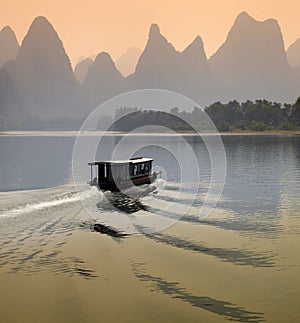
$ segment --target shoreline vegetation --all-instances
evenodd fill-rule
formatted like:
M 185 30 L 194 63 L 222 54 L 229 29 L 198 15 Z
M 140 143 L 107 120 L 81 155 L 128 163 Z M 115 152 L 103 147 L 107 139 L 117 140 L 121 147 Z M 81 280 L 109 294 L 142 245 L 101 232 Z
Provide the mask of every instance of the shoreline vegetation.
M 74 137 L 78 135 L 89 136 L 111 136 L 126 135 L 137 136 L 141 135 L 148 136 L 167 135 L 170 136 L 178 134 L 183 135 L 195 135 L 199 133 L 195 131 L 187 131 L 165 132 L 136 132 L 132 133 L 117 131 L 99 131 L 95 130 L 87 131 L 75 131 L 55 130 L 47 131 L 4 131 L 0 132 L 0 136 L 41 136 Z M 200 134 L 205 135 L 262 135 L 295 135 L 300 136 L 300 130 L 276 130 L 272 130 L 258 131 L 240 131 L 240 130 L 224 132 L 199 132 Z
M 174 107 L 167 112 L 162 110 L 144 109 L 136 107 L 121 106 L 111 115 L 104 115 L 100 117 L 94 129 L 90 129 L 88 132 L 102 131 L 111 134 L 137 133 L 137 129 L 142 134 L 151 133 L 193 133 L 197 132 L 206 133 L 220 133 L 235 134 L 239 133 L 244 134 L 248 133 L 253 134 L 300 134 L 300 96 L 294 104 L 282 104 L 265 100 L 247 101 L 240 103 L 235 100 L 226 103 L 216 102 L 204 108 L 195 107 L 189 112 L 182 110 L 178 107 Z M 82 122 L 78 122 L 77 126 L 69 127 L 53 121 L 49 120 L 41 124 L 37 123 L 35 128 L 19 127 L 9 129 L 1 128 L 0 134 L 27 133 L 32 133 L 44 135 L 45 131 L 53 135 L 53 132 L 76 134 Z
M 172 108 L 169 112 L 149 110 L 143 110 L 136 107 L 121 107 L 116 110 L 114 119 L 104 116 L 98 123 L 99 130 L 108 120 L 112 125 L 109 129 L 118 131 L 129 132 L 142 127 L 146 132 L 155 130 L 155 125 L 164 127 L 174 131 L 181 132 L 201 131 L 202 132 L 214 132 L 216 127 L 220 133 L 235 133 L 240 132 L 245 133 L 262 132 L 275 132 L 300 131 L 300 96 L 294 104 L 284 104 L 263 100 L 256 100 L 255 102 L 248 100 L 246 102 L 240 103 L 235 100 L 224 104 L 220 102 L 216 102 L 203 109 L 195 106 L 191 112 L 184 111 L 177 107 Z

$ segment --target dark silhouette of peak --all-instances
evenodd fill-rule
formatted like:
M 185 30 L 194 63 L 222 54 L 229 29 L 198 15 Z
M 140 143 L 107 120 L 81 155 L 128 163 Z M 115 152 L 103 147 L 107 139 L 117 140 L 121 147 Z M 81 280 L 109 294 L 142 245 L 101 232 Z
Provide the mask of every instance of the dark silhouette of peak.
M 86 59 L 82 59 L 76 66 L 74 70 L 74 73 L 78 81 L 81 83 L 83 82 L 87 74 L 89 67 L 93 64 L 93 60 L 90 58 L 84 58 Z
M 241 12 L 237 17 L 232 28 L 233 29 L 235 28 L 233 27 L 242 28 L 246 28 L 248 27 L 253 28 L 253 25 L 258 25 L 271 26 L 276 28 L 276 27 L 280 28 L 277 20 L 272 18 L 270 18 L 264 21 L 259 21 L 255 19 L 246 12 Z
M 94 62 L 89 68 L 85 79 L 83 83 L 84 88 L 93 105 L 98 105 L 105 100 L 110 98 L 122 92 L 124 88 L 125 83 L 125 79 L 116 67 L 114 62 L 109 54 L 105 52 L 100 52 L 97 56 Z
M 35 18 L 30 27 L 27 34 L 24 39 L 21 46 L 17 56 L 17 61 L 21 62 L 25 64 L 32 64 L 35 59 L 34 65 L 38 64 L 42 64 L 47 61 L 51 61 L 53 65 L 58 64 L 56 65 L 64 64 L 64 70 L 68 70 L 69 75 L 72 70 L 70 62 L 68 57 L 63 46 L 63 44 L 58 35 L 49 21 L 44 17 L 40 16 Z M 58 66 L 53 66 L 52 66 L 56 71 Z
M 45 25 L 52 26 L 46 17 L 42 16 L 39 16 L 35 17 L 31 25 L 31 27 L 34 27 L 36 25 Z
M 148 37 L 148 41 L 145 50 L 146 52 L 146 48 L 149 52 L 149 50 L 154 49 L 154 50 L 158 47 L 162 47 L 170 51 L 175 51 L 175 49 L 173 45 L 167 41 L 167 39 L 160 33 L 160 29 L 158 25 L 156 24 L 152 24 L 150 27 L 149 35 Z
M 189 74 L 190 76 L 193 75 L 193 79 L 204 79 L 204 73 L 206 78 L 208 77 L 207 73 L 209 73 L 209 69 L 206 54 L 205 54 L 203 42 L 200 36 L 198 36 L 180 53 L 181 61 L 182 71 Z
M 93 82 L 98 80 L 98 79 L 103 77 L 104 75 L 108 77 L 111 76 L 115 78 L 123 79 L 123 77 L 116 67 L 114 62 L 109 54 L 105 52 L 100 52 L 97 56 L 93 64 L 91 65 L 89 69 L 86 77 L 85 82 Z
M 46 30 L 51 29 L 54 31 L 54 29 L 53 27 L 46 17 L 42 16 L 37 16 L 32 22 L 32 23 L 29 30 L 32 32 L 35 30 L 41 31 L 42 29 Z
M 6 63 L 6 62 L 15 58 L 19 49 L 19 45 L 15 35 L 13 31 L 10 26 L 5 26 L 0 32 L 0 67 Z
M 51 48 L 51 46 L 55 45 L 55 47 L 63 47 L 62 42 L 51 24 L 45 17 L 40 16 L 35 18 L 30 27 L 23 41 L 18 55 L 18 59 L 26 59 L 27 52 L 30 48 L 31 51 L 37 50 L 42 51 L 42 50 L 46 51 Z M 37 51 L 36 54 L 40 54 Z
M 162 34 L 160 34 L 160 29 L 158 25 L 154 23 L 152 25 L 151 23 L 149 34 L 149 38 L 154 37 L 156 37 Z
M 232 42 L 239 42 L 243 41 L 244 44 L 251 42 L 248 47 L 254 44 L 262 45 L 266 45 L 266 43 L 262 43 L 262 39 L 264 42 L 268 36 L 272 37 L 270 41 L 276 40 L 280 42 L 282 41 L 282 37 L 280 28 L 277 21 L 273 19 L 269 19 L 264 21 L 258 21 L 253 18 L 245 12 L 242 12 L 236 19 L 228 35 L 227 39 L 225 43 Z
M 109 66 L 113 66 L 115 65 L 110 55 L 106 52 L 101 52 L 96 56 L 95 63 L 97 65 Z
M 237 17 L 235 21 L 235 23 L 242 23 L 242 24 L 250 22 L 249 23 L 256 21 L 253 17 L 252 17 L 246 12 L 244 11 L 240 13 Z
M 40 90 L 44 92 L 48 89 L 49 95 L 53 89 L 53 91 L 62 91 L 63 88 L 77 86 L 77 80 L 75 79 L 69 58 L 66 53 L 62 42 L 50 22 L 44 17 L 36 17 L 32 23 L 23 41 L 16 58 L 16 65 L 17 70 L 15 75 L 12 75 L 14 80 L 19 88 L 35 86 L 37 93 Z M 15 74 L 12 70 L 11 74 Z M 24 82 L 26 78 L 28 82 Z M 33 91 L 32 87 L 29 91 Z
M 183 94 L 187 95 L 201 104 L 207 104 L 209 99 L 214 91 L 215 90 L 215 86 L 210 69 L 208 63 L 204 48 L 203 42 L 200 36 L 197 36 L 180 54 L 180 60 L 179 64 L 177 71 L 177 75 L 180 75 L 181 83 L 179 89 Z
M 288 61 L 291 66 L 296 68 L 300 68 L 300 38 L 298 38 L 295 42 L 290 45 L 286 52 Z
M 174 64 L 176 64 L 176 57 L 180 54 L 175 49 L 173 45 L 167 41 L 167 40 L 160 32 L 158 25 L 152 24 L 150 28 L 149 36 L 148 41 L 145 48 L 138 61 L 135 73 L 136 76 L 140 75 L 149 74 L 150 79 L 153 75 L 155 79 L 156 78 L 155 74 L 161 70 L 166 69 L 173 69 Z
M 193 41 L 189 46 L 191 45 L 196 46 L 200 46 L 202 48 L 204 47 L 202 38 L 198 35 L 197 35 L 195 39 Z
M 128 81 L 131 82 L 131 88 L 156 88 L 177 91 L 205 104 L 207 103 L 207 99 L 203 99 L 205 91 L 205 97 L 209 97 L 212 90 L 212 81 L 202 40 L 198 35 L 188 47 L 182 52 L 177 51 L 174 47 L 160 32 L 158 25 L 151 24 L 148 41 L 144 50 L 140 57 L 134 74 L 128 77 Z
M 248 39 L 247 38 L 253 39 L 257 37 L 259 42 L 260 36 L 265 36 L 266 33 L 275 33 L 282 38 L 280 28 L 278 22 L 274 19 L 268 19 L 264 21 L 257 21 L 246 12 L 242 12 L 242 13 L 238 15 L 228 35 L 227 40 L 235 37 L 240 38 L 244 37 L 245 43 Z M 257 35 L 256 32 L 262 32 L 262 35 Z
M 5 28 L 4 26 L 0 32 L 0 35 L 2 39 L 13 39 L 18 45 L 18 41 L 17 40 L 14 32 L 10 26 L 5 26 Z
M 9 26 L 4 26 L 1 31 L 1 33 L 5 34 L 9 34 L 14 35 L 14 33 L 11 27 Z
M 291 85 L 292 72 L 288 64 L 285 52 L 283 39 L 281 31 L 277 21 L 273 19 L 269 19 L 261 22 L 254 19 L 243 11 L 236 19 L 224 43 L 210 59 L 210 64 L 216 75 L 226 86 L 230 86 L 232 91 L 249 95 L 249 97 L 241 97 L 241 99 L 257 97 L 274 98 L 273 95 L 277 95 L 280 88 L 285 89 Z
M 46 17 L 42 16 L 39 16 L 35 18 L 30 26 L 27 34 L 23 41 L 23 43 L 27 41 L 28 41 L 28 39 L 32 40 L 36 39 L 41 40 L 42 36 L 43 37 L 47 38 L 45 40 L 51 41 L 50 40 L 59 42 L 62 44 L 61 40 L 60 40 L 58 35 L 51 23 L 48 21 Z
M 69 117 L 79 120 L 90 112 L 90 108 L 98 105 L 108 99 L 125 91 L 143 88 L 152 88 L 172 90 L 187 96 L 204 106 L 216 101 L 227 101 L 235 99 L 242 101 L 262 98 L 273 101 L 290 102 L 299 95 L 300 82 L 296 73 L 291 66 L 300 66 L 300 39 L 291 45 L 286 54 L 282 35 L 277 21 L 273 19 L 258 21 L 245 12 L 241 12 L 236 18 L 223 44 L 211 58 L 207 60 L 202 39 L 199 35 L 180 53 L 161 33 L 158 24 L 152 24 L 149 30 L 147 43 L 142 53 L 136 48 L 124 54 L 124 65 L 132 64 L 127 75 L 131 73 L 126 79 L 119 71 L 110 55 L 104 52 L 98 54 L 95 59 L 88 58 L 79 62 L 75 68 L 76 79 L 62 42 L 54 28 L 46 18 L 41 16 L 34 19 L 20 48 L 11 27 L 5 27 L 0 32 L 0 65 L 3 64 L 0 74 L 0 120 L 14 124 L 17 119 L 23 121 L 26 115 L 39 117 L 50 124 L 56 118 L 64 119 Z M 35 121 L 29 118 L 29 122 L 35 126 Z M 131 72 L 136 64 L 135 73 Z M 116 65 L 121 67 L 121 61 Z M 14 114 L 18 118 L 11 118 Z M 288 64 L 287 55 L 291 65 Z
M 11 77 L 32 110 L 30 112 L 45 116 L 51 116 L 66 115 L 69 108 L 79 111 L 79 105 L 83 102 L 80 98 L 80 87 L 74 75 L 69 58 L 66 53 L 62 42 L 50 22 L 44 17 L 36 17 L 32 23 L 22 43 L 15 60 L 10 62 L 4 66 L 9 73 Z
M 204 49 L 204 45 L 202 40 L 200 36 L 197 36 L 192 42 L 192 43 L 187 46 L 182 52 L 182 55 L 191 56 L 192 59 L 195 59 L 202 63 L 207 61 L 207 58 Z
M 70 61 L 66 53 L 62 42 L 50 22 L 44 17 L 41 16 L 34 19 L 23 41 L 17 56 L 16 58 L 17 64 L 21 66 L 30 75 L 27 75 L 35 81 L 38 81 L 57 84 L 58 78 L 61 78 L 60 82 L 64 81 L 68 83 L 76 83 L 76 81 L 72 70 Z

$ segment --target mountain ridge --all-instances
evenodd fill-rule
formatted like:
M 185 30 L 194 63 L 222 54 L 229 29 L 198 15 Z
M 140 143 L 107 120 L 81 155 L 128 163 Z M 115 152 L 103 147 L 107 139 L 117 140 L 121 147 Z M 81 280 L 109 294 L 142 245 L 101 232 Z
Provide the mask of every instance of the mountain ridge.
M 8 72 L 27 104 L 29 113 L 41 117 L 47 117 L 67 116 L 73 113 L 78 117 L 83 115 L 80 106 L 84 104 L 80 86 L 74 75 L 69 58 L 57 33 L 51 24 L 45 17 L 39 16 L 32 22 L 26 35 L 23 40 L 15 60 L 10 61 L 2 67 Z
M 6 26 L 1 29 L 0 34 L 0 67 L 10 60 L 15 59 L 16 56 L 20 47 L 15 34 L 11 27 L 10 26 Z
M 224 42 L 217 51 L 209 60 L 209 63 L 216 76 L 224 85 L 224 89 L 222 99 L 228 100 L 233 99 L 240 99 L 240 100 L 258 98 L 264 97 L 267 99 L 279 99 L 280 92 L 283 93 L 283 100 L 290 99 L 297 93 L 294 85 L 295 79 L 291 68 L 288 63 L 285 51 L 283 38 L 279 24 L 275 19 L 268 19 L 264 21 L 258 21 L 244 12 L 237 17 Z
M 97 56 L 95 60 L 89 68 L 85 78 L 82 85 L 90 101 L 93 106 L 97 106 L 104 101 L 116 95 L 121 93 L 125 87 L 125 78 L 116 67 L 110 55 L 106 52 L 100 52 Z
M 16 100 L 10 99 L 0 104 L 0 111 L 9 111 L 9 105 L 18 106 L 22 113 L 48 120 L 60 118 L 72 118 L 80 121 L 94 108 L 109 98 L 127 91 L 148 88 L 154 88 L 175 91 L 192 99 L 198 104 L 204 106 L 215 102 L 236 99 L 242 101 L 262 98 L 282 102 L 293 102 L 297 96 L 300 86 L 300 75 L 289 65 L 280 26 L 274 18 L 259 22 L 245 12 L 241 12 L 236 18 L 224 42 L 216 52 L 208 60 L 202 38 L 198 35 L 180 52 L 161 32 L 160 28 L 156 23 L 150 26 L 147 43 L 138 60 L 134 72 L 126 77 L 122 75 L 109 53 L 100 52 L 94 61 L 86 60 L 81 79 L 82 85 L 78 80 L 78 65 L 72 70 L 70 61 L 62 41 L 52 25 L 45 17 L 39 16 L 34 19 L 15 56 L 3 65 L 2 70 L 7 71 L 9 77 L 2 71 L 3 89 L 7 89 L 10 98 L 15 96 Z M 4 31 L 13 38 L 13 31 L 8 26 Z

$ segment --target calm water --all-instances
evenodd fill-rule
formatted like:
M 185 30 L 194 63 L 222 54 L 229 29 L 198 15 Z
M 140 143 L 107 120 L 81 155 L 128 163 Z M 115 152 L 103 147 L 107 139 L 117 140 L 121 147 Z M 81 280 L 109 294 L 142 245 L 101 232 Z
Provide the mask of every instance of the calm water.
M 222 137 L 226 153 L 227 163 L 227 176 L 221 203 L 222 207 L 228 208 L 242 215 L 260 211 L 273 215 L 281 205 L 281 197 L 287 195 L 296 201 L 299 195 L 300 171 L 300 136 L 274 136 L 237 135 Z M 0 163 L 0 191 L 8 191 L 55 187 L 62 184 L 69 183 L 72 179 L 72 155 L 75 138 L 71 137 L 0 137 L 1 158 Z M 155 161 L 153 165 L 162 167 L 167 175 L 167 181 L 178 182 L 182 181 L 180 167 L 186 167 L 190 165 L 188 161 L 181 166 L 174 156 L 163 148 L 150 146 L 138 152 L 137 155 L 144 155 L 153 157 Z M 211 170 L 209 157 L 202 141 L 192 136 L 185 138 L 195 153 L 200 165 L 201 180 L 209 179 Z M 159 145 L 163 142 L 167 142 L 170 151 L 181 151 L 185 153 L 184 147 L 174 137 L 135 137 L 127 144 L 132 146 L 139 142 L 143 142 L 145 146 L 155 143 Z M 110 148 L 113 149 L 121 137 L 110 137 L 105 139 L 105 149 L 104 153 L 97 152 L 97 158 L 102 159 L 110 158 Z M 193 181 L 195 170 L 191 169 L 190 173 L 183 180 Z M 83 179 L 89 179 L 89 167 L 83 170 Z M 90 162 L 88 155 L 86 160 Z
M 0 191 L 5 191 L 31 189 L 43 188 L 56 186 L 70 181 L 72 152 L 74 140 L 72 137 L 20 137 L 16 136 L 8 137 L 0 136 L 0 149 L 1 153 L 0 166 Z
M 194 168 L 188 171 L 184 181 L 185 191 L 179 197 L 180 169 L 189 163 L 181 165 L 170 152 L 187 155 L 186 147 L 173 137 L 134 137 L 128 144 L 128 149 L 143 141 L 146 147 L 135 154 L 154 157 L 156 167 L 160 167 L 167 182 L 160 193 L 140 201 L 165 218 L 173 215 L 162 211 L 170 204 L 179 206 L 193 203 L 192 207 L 174 226 L 160 232 L 116 238 L 93 231 L 94 220 L 86 213 L 71 183 L 73 137 L 0 137 L 0 237 L 1 241 L 0 262 L 0 320 L 4 322 L 225 322 L 296 322 L 300 320 L 300 261 L 298 253 L 300 238 L 299 198 L 300 194 L 300 136 L 278 136 L 232 135 L 223 137 L 227 160 L 227 178 L 221 198 L 211 216 L 201 221 L 197 216 L 207 190 L 211 172 L 209 158 L 202 141 L 192 136 L 186 137 L 199 161 L 200 183 L 196 199 L 192 192 L 195 182 L 193 178 Z M 119 211 L 102 204 L 99 208 L 99 220 L 123 214 L 125 210 Z M 110 148 L 119 143 L 120 137 L 107 137 L 104 143 L 106 150 L 98 153 L 97 158 L 108 158 Z M 81 194 L 89 201 L 91 190 L 88 186 Z M 153 142 L 166 144 L 167 149 L 153 147 Z M 89 176 L 89 169 L 82 169 L 82 177 Z M 144 216 L 143 209 L 135 213 L 137 218 Z

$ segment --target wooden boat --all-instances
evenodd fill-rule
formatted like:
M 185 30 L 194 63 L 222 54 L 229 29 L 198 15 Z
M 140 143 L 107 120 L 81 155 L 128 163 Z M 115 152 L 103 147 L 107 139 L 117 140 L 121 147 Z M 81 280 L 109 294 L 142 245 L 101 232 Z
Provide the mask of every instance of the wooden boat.
M 132 158 L 128 160 L 103 161 L 99 161 L 88 163 L 89 166 L 91 166 L 91 179 L 88 183 L 92 186 L 96 186 L 99 189 L 105 191 L 119 191 L 122 189 L 145 184 L 151 184 L 157 178 L 158 172 L 152 172 L 152 165 L 153 159 L 149 158 L 138 157 L 136 158 Z

